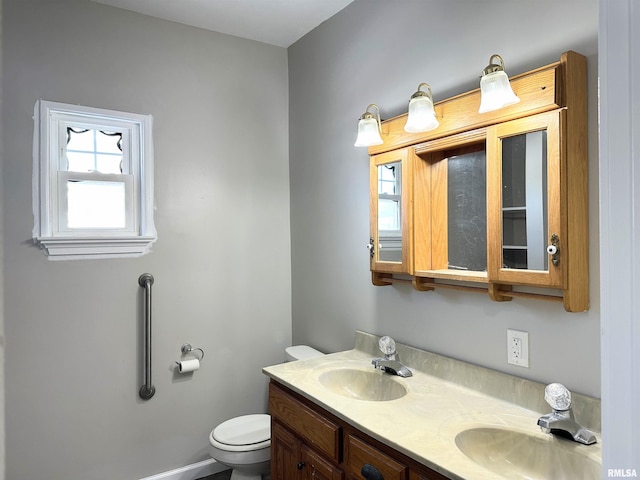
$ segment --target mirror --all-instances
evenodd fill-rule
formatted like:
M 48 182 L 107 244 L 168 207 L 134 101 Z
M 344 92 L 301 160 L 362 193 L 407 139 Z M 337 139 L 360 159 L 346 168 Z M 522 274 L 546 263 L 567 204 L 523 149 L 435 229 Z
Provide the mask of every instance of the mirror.
M 456 153 L 448 156 L 447 161 L 447 187 L 448 269 L 468 271 L 487 271 L 487 220 L 486 197 L 486 153 L 482 144 L 481 150 Z
M 503 268 L 547 271 L 549 269 L 547 249 L 548 238 L 547 177 L 547 130 L 541 130 L 504 138 L 502 140 L 502 264 Z
M 402 262 L 402 166 L 400 160 L 386 164 L 378 165 L 377 169 L 378 213 L 378 250 L 378 260 L 385 262 Z

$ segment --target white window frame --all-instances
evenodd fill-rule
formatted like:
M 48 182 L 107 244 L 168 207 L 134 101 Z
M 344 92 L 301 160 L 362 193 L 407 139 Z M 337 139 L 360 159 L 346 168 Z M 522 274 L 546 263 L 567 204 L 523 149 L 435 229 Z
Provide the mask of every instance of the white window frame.
M 34 223 L 33 238 L 50 260 L 136 257 L 148 253 L 152 244 L 157 238 L 154 222 L 152 116 L 61 103 L 42 100 L 38 100 L 34 106 L 33 199 Z M 73 179 L 124 183 L 125 193 L 126 224 L 124 228 L 71 229 L 66 227 L 67 211 L 66 182 Z M 62 167 L 62 160 L 66 158 L 66 126 L 123 131 L 123 175 L 92 172 L 71 172 Z

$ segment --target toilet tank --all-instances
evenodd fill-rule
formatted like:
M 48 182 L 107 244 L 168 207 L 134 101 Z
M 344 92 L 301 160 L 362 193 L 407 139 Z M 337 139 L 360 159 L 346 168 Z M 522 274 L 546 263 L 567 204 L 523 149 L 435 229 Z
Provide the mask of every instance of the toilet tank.
M 309 346 L 305 345 L 297 345 L 285 348 L 285 361 L 287 362 L 299 360 L 302 360 L 319 357 L 324 355 L 323 353 Z

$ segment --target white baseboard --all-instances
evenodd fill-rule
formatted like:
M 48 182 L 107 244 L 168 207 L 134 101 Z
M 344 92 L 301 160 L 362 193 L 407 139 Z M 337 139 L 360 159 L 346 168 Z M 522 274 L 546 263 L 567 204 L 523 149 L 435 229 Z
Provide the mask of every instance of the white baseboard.
M 213 459 L 210 459 L 203 461 L 151 476 L 139 480 L 194 480 L 227 470 L 227 467 L 218 463 Z

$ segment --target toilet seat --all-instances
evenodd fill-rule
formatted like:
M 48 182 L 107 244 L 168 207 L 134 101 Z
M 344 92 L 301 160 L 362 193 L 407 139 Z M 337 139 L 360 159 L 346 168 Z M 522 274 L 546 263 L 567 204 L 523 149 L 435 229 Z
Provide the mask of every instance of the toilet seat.
M 226 421 L 217 426 L 211 433 L 209 439 L 212 446 L 221 450 L 247 452 L 267 448 L 270 446 L 270 416 L 267 414 L 253 414 L 236 417 Z

